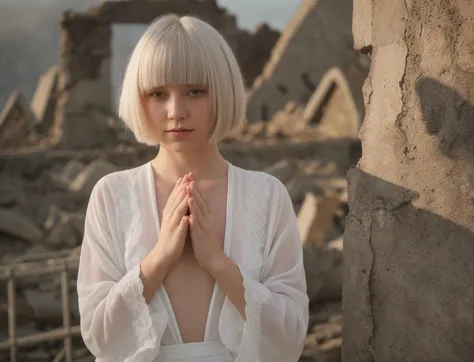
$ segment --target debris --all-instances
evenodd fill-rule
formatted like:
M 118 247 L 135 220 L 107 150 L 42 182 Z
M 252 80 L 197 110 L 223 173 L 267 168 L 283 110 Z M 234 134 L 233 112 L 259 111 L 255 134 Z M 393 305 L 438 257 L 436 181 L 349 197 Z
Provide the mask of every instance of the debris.
M 306 196 L 298 215 L 298 222 L 303 246 L 307 244 L 312 244 L 321 246 L 324 243 L 326 234 L 330 228 L 333 216 L 340 202 L 339 197 L 316 197 L 313 193 L 308 193 Z
M 0 231 L 11 236 L 33 243 L 39 242 L 42 238 L 43 234 L 42 230 L 32 221 L 14 210 L 6 209 L 0 209 Z
M 118 169 L 117 167 L 108 162 L 100 160 L 96 160 L 84 168 L 75 178 L 70 185 L 70 190 L 74 192 L 80 192 L 89 195 L 96 183 L 104 176 L 110 173 L 117 171 Z

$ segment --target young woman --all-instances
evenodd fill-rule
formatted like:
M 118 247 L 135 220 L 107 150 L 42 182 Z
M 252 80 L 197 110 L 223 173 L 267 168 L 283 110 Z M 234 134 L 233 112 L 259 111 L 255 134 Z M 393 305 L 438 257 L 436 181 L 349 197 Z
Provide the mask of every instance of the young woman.
M 208 24 L 195 18 L 167 15 L 156 20 L 147 30 L 134 49 L 126 71 L 120 99 L 119 114 L 139 142 L 161 146 L 153 161 L 135 168 L 110 174 L 102 178 L 93 189 L 87 210 L 77 285 L 83 340 L 99 361 L 194 361 L 217 362 L 238 361 L 259 362 L 274 361 L 291 362 L 299 360 L 308 326 L 308 301 L 299 232 L 291 201 L 284 185 L 269 174 L 241 169 L 226 161 L 219 152 L 217 142 L 235 128 L 244 117 L 246 96 L 241 73 L 234 55 L 222 36 Z

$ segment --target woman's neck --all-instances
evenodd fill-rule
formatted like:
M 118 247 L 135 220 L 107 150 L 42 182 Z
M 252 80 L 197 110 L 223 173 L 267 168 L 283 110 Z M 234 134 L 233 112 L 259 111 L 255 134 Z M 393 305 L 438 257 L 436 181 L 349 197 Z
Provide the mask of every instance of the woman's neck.
M 194 174 L 196 180 L 211 180 L 220 178 L 226 175 L 227 167 L 227 162 L 220 153 L 217 145 L 212 144 L 207 146 L 202 149 L 189 152 L 176 152 L 168 150 L 164 147 L 160 147 L 160 150 L 157 155 L 152 161 L 152 166 L 163 181 L 174 184 L 178 178 L 190 172 Z

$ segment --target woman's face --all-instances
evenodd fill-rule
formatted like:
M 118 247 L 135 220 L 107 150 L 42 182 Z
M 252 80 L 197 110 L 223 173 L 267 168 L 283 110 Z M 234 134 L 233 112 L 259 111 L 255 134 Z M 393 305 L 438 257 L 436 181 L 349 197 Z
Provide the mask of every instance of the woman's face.
M 152 130 L 157 138 L 161 146 L 176 152 L 183 152 L 197 149 L 199 147 L 209 143 L 208 138 L 211 124 L 210 120 L 209 91 L 207 86 L 201 85 L 185 84 L 187 85 L 168 85 L 154 89 L 145 94 L 142 99 L 145 114 Z

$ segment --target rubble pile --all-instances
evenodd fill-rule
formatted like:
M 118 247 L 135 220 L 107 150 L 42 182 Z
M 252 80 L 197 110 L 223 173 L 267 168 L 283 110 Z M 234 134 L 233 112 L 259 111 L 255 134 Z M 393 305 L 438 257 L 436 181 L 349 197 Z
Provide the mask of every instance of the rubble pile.
M 293 201 L 302 233 L 305 266 L 308 282 L 308 293 L 311 299 L 311 320 L 305 355 L 328 353 L 327 349 L 340 348 L 332 340 L 341 336 L 337 328 L 341 329 L 341 299 L 342 237 L 344 230 L 344 220 L 347 213 L 347 190 L 344 175 L 335 162 L 286 158 L 271 164 L 263 170 L 277 177 L 287 186 Z M 99 178 L 111 172 L 140 164 L 143 160 L 137 159 L 133 164 L 118 166 L 100 157 L 89 163 L 72 158 L 61 167 L 44 168 L 33 178 L 29 179 L 22 174 L 8 175 L 2 172 L 0 183 L 0 262 L 2 266 L 12 263 L 19 263 L 39 255 L 47 259 L 57 258 L 74 248 L 80 248 L 83 231 L 85 211 L 91 189 Z M 60 275 L 50 275 L 39 278 L 24 278 L 18 281 L 16 299 L 17 337 L 26 336 L 62 326 L 62 314 L 59 279 Z M 23 356 L 21 361 L 38 360 L 38 355 L 48 355 L 51 361 L 63 341 L 53 344 L 43 345 Z M 0 326 L 0 341 L 8 340 L 8 308 L 6 293 L 2 293 L 0 299 Z M 80 324 L 74 278 L 70 282 L 70 312 L 72 325 Z M 236 166 L 247 167 L 244 157 L 240 162 L 234 157 Z M 78 338 L 74 343 L 81 347 L 81 342 Z M 233 150 L 227 149 L 222 152 L 231 154 Z M 326 328 L 332 331 L 330 336 L 325 332 Z M 2 283 L 1 288 L 6 291 L 6 284 Z
M 98 85 L 97 91 L 107 90 L 98 68 L 93 81 L 75 78 L 73 87 L 61 88 L 70 71 L 62 59 L 58 66 L 52 67 L 40 80 L 34 102 L 30 105 L 18 94 L 8 102 L 0 116 L 0 143 L 6 145 L 0 155 L 0 278 L 7 275 L 10 266 L 15 265 L 23 270 L 49 268 L 66 259 L 74 266 L 80 252 L 86 208 L 91 190 L 100 177 L 115 171 L 138 166 L 150 160 L 159 150 L 136 143 L 132 135 L 113 114 L 102 106 L 90 107 L 88 90 Z M 367 69 L 362 67 L 358 72 L 349 66 L 342 68 L 336 65 L 323 70 L 311 92 L 306 96 L 286 100 L 269 118 L 251 119 L 221 143 L 220 148 L 224 157 L 237 166 L 253 170 L 262 170 L 277 177 L 288 189 L 299 222 L 310 303 L 310 324 L 301 361 L 337 362 L 341 360 L 342 300 L 342 264 L 343 236 L 348 209 L 346 171 L 359 160 L 361 152 L 357 134 L 364 116 L 359 105 L 363 86 L 354 80 L 365 78 Z M 55 330 L 63 326 L 61 274 L 38 275 L 16 279 L 16 338 Z M 315 32 L 308 26 L 320 12 L 329 11 L 330 2 L 306 0 L 278 42 L 285 40 L 285 46 L 277 45 L 275 49 L 285 50 L 279 55 L 283 64 L 294 49 L 293 44 L 302 44 L 309 38 L 305 32 Z M 54 341 L 33 343 L 19 349 L 19 361 L 60 361 L 64 352 L 62 338 Z M 68 14 L 62 23 L 66 33 L 80 24 L 78 18 L 87 23 L 96 15 L 104 19 L 126 19 L 117 9 L 121 4 L 104 3 L 86 14 Z M 257 77 L 250 98 L 264 102 L 264 88 L 273 82 L 282 90 L 279 60 L 274 51 L 265 72 L 265 86 Z M 3 291 L 0 295 L 0 348 L 9 338 L 8 294 Z M 77 270 L 72 269 L 68 281 L 70 322 L 73 327 L 79 324 L 75 277 Z M 74 361 L 93 361 L 77 333 L 72 339 Z M 233 18 L 211 6 L 213 13 L 209 18 L 218 25 Z M 345 14 L 352 5 L 349 0 L 330 1 Z M 275 35 L 267 28 L 261 27 L 255 38 L 258 44 L 265 43 L 265 34 Z M 90 123 L 98 124 L 93 142 L 80 143 L 84 135 L 91 136 Z M 339 63 L 351 64 L 355 57 L 349 50 Z M 9 360 L 8 348 L 0 349 L 0 360 Z M 243 39 L 249 43 L 251 37 L 234 32 L 233 39 Z M 145 12 L 135 11 L 132 19 L 140 19 Z M 77 110 L 74 114 L 82 119 L 68 118 L 70 109 Z M 143 6 L 156 6 L 147 1 L 135 0 Z M 0 289 L 7 291 L 7 281 L 0 281 Z M 242 57 L 249 60 L 252 53 L 247 49 Z M 295 31 L 295 20 L 305 25 Z M 269 76 L 269 63 L 274 73 L 274 78 Z M 77 128 L 78 121 L 85 122 L 82 129 Z M 71 61 L 69 65 L 79 66 L 80 62 Z M 95 99 L 102 102 L 109 94 Z M 38 137 L 24 137 L 25 132 Z M 350 21 L 342 26 L 351 29 Z M 17 128 L 14 121 L 22 119 Z M 298 80 L 302 74 L 293 74 Z M 69 138 L 76 133 L 76 139 Z

